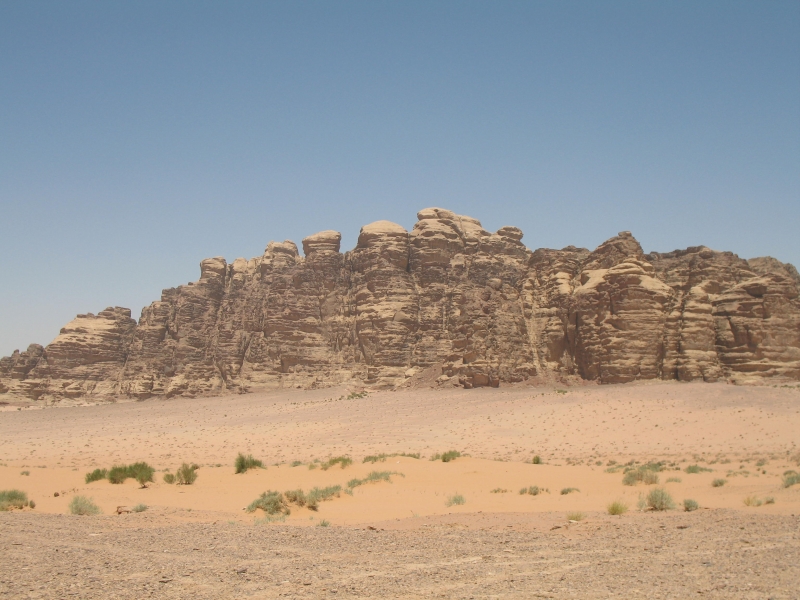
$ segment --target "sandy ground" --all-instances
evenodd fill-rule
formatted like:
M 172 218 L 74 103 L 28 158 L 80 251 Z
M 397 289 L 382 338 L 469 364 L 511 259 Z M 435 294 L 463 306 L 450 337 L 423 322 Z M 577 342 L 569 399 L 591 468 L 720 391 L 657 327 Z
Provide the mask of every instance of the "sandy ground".
M 721 384 L 654 383 L 617 386 L 379 391 L 348 400 L 349 390 L 286 391 L 216 398 L 178 399 L 48 409 L 5 407 L 0 411 L 0 489 L 24 489 L 37 508 L 0 514 L 0 545 L 25 561 L 0 561 L 0 593 L 13 597 L 113 597 L 107 589 L 96 589 L 109 576 L 132 584 L 114 592 L 119 597 L 217 597 L 340 594 L 375 596 L 514 597 L 686 597 L 797 598 L 800 485 L 782 488 L 783 471 L 796 468 L 800 426 L 800 387 L 743 387 Z M 265 523 L 262 513 L 242 510 L 263 491 L 342 485 L 376 470 L 392 472 L 390 481 L 363 485 L 320 504 L 318 512 L 294 506 L 285 521 Z M 87 470 L 143 460 L 157 468 L 156 481 L 143 489 L 133 481 L 83 483 Z M 636 503 L 654 487 L 666 488 L 678 505 L 688 497 L 700 503 L 700 511 L 639 512 Z M 620 465 L 630 461 L 665 461 L 657 486 L 623 486 Z M 161 476 L 186 461 L 201 465 L 194 486 L 167 485 Z M 77 494 L 92 497 L 105 515 L 94 517 L 66 516 L 68 503 Z M 239 451 L 261 458 L 267 467 L 235 475 L 232 462 Z M 346 468 L 311 469 L 308 464 L 342 454 L 355 461 Z M 391 457 L 376 463 L 362 463 L 366 455 L 397 452 L 420 453 L 423 458 Z M 606 515 L 606 505 L 621 499 L 631 510 L 621 518 Z M 428 460 L 432 454 L 454 449 L 466 455 L 448 463 Z M 116 506 L 146 504 L 146 512 L 115 516 Z M 521 487 L 535 486 L 547 491 L 535 496 L 518 494 Z M 773 503 L 745 507 L 744 498 L 774 499 Z M 516 549 L 505 553 L 498 536 L 509 536 Z M 684 472 L 691 463 L 711 470 L 693 475 Z M 586 519 L 568 525 L 568 513 L 582 512 Z M 464 497 L 464 505 L 448 505 L 455 494 Z M 724 486 L 712 487 L 713 479 L 726 479 Z M 530 464 L 536 454 L 544 464 Z M 208 536 L 226 540 L 214 545 Z

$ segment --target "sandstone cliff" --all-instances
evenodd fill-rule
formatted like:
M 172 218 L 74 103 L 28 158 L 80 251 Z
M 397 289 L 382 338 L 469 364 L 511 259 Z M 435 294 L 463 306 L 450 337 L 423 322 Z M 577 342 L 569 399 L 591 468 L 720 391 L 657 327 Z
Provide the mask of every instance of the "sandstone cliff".
M 339 232 L 324 231 L 303 239 L 303 257 L 294 242 L 270 242 L 262 256 L 228 263 L 221 257 L 202 260 L 199 281 L 167 290 L 134 321 L 128 309 L 118 307 L 76 317 L 47 348 L 35 344 L 0 361 L 0 400 L 25 399 L 55 402 L 65 398 L 188 396 L 279 387 L 314 387 L 348 383 L 386 387 L 397 385 L 425 369 L 442 370 L 438 382 L 473 387 L 513 382 L 581 379 L 609 383 L 656 379 L 750 382 L 800 379 L 800 277 L 794 267 L 769 257 L 746 260 L 701 246 L 672 252 L 645 254 L 630 232 L 623 232 L 591 251 L 579 248 L 528 250 L 518 228 L 507 226 L 491 234 L 478 220 L 436 208 L 421 210 L 412 231 L 385 220 L 363 226 L 354 250 L 341 254 Z

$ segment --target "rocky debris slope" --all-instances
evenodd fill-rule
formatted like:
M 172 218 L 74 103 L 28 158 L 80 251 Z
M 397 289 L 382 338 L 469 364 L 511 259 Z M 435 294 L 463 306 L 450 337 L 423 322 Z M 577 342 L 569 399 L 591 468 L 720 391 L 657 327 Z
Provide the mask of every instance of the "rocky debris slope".
M 770 257 L 747 260 L 702 246 L 666 253 L 645 253 L 630 232 L 623 232 L 591 251 L 580 248 L 528 250 L 517 227 L 506 226 L 491 234 L 476 219 L 437 208 L 422 209 L 412 231 L 383 220 L 362 227 L 355 250 L 340 253 L 340 233 L 326 230 L 303 239 L 303 257 L 294 242 L 270 242 L 262 256 L 228 263 L 221 257 L 202 260 L 199 281 L 163 291 L 160 299 L 144 309 L 137 324 L 126 309 L 117 307 L 75 318 L 48 347 L 35 345 L 0 360 L 0 398 L 57 401 L 63 398 L 185 396 L 280 387 L 315 387 L 351 383 L 386 387 L 398 385 L 427 369 L 442 369 L 438 381 L 473 387 L 511 382 L 580 379 L 609 383 L 661 379 L 750 382 L 800 379 L 800 277 L 794 267 Z

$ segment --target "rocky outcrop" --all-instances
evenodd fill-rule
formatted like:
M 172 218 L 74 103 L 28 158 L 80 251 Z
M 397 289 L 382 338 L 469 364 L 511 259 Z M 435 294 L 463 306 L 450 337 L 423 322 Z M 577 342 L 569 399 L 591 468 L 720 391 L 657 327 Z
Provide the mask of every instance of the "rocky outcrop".
M 396 386 L 430 367 L 442 372 L 439 382 L 469 387 L 576 379 L 612 384 L 644 379 L 762 381 L 800 379 L 800 277 L 794 267 L 769 257 L 746 260 L 701 246 L 665 253 L 645 253 L 630 232 L 622 232 L 591 251 L 574 247 L 531 251 L 522 243 L 523 231 L 508 225 L 491 234 L 478 220 L 436 207 L 420 211 L 412 231 L 385 220 L 362 227 L 355 249 L 341 254 L 339 232 L 324 231 L 302 239 L 303 257 L 294 242 L 270 242 L 262 256 L 228 262 L 220 257 L 202 260 L 199 281 L 163 291 L 160 299 L 144 309 L 137 324 L 127 309 L 109 308 L 95 315 L 78 315 L 47 348 L 35 344 L 0 361 L 0 398 L 50 401 L 79 398 L 194 396 L 280 387 L 315 387 L 350 383 L 383 387 Z

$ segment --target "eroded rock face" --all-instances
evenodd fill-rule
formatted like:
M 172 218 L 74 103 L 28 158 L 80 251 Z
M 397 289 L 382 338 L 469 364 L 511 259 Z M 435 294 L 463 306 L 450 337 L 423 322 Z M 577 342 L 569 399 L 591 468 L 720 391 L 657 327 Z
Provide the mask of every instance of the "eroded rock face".
M 163 291 L 161 299 L 145 308 L 137 324 L 126 308 L 109 308 L 97 314 L 78 315 L 47 348 L 35 344 L 0 361 L 0 398 L 40 399 L 191 396 L 280 387 L 313 387 L 349 383 L 382 387 L 395 386 L 430 366 L 442 370 L 438 382 L 474 387 L 524 381 L 543 382 L 575 378 L 611 383 L 656 379 L 756 382 L 767 378 L 800 380 L 800 278 L 793 266 L 768 257 L 746 260 L 701 246 L 667 253 L 645 253 L 630 232 L 622 232 L 592 251 L 575 247 L 531 252 L 522 242 L 524 232 L 510 225 L 489 233 L 478 220 L 438 208 L 422 209 L 412 230 L 384 220 L 363 226 L 355 249 L 341 254 L 339 232 L 321 231 L 302 240 L 304 257 L 292 241 L 270 242 L 262 256 L 228 262 L 220 257 L 202 260 L 199 281 Z

